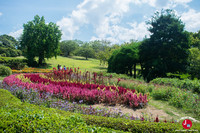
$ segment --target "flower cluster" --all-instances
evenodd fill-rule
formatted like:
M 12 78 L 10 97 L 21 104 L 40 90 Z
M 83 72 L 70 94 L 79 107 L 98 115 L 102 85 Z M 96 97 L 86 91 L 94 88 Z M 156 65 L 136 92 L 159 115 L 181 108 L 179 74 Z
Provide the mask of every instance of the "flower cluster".
M 25 68 L 21 70 L 12 70 L 12 73 L 49 73 L 53 71 L 51 69 L 47 69 L 35 68 Z
M 39 76 L 39 74 L 24 74 L 24 78 L 26 78 L 30 79 L 31 83 L 27 82 L 24 82 L 20 79 L 16 77 L 18 75 L 12 75 L 8 77 L 5 78 L 3 82 L 9 86 L 11 86 L 15 85 L 19 87 L 24 87 L 24 88 L 29 90 L 30 89 L 37 90 L 40 94 L 41 98 L 44 93 L 49 93 L 53 95 L 54 96 L 68 100 L 72 102 L 78 102 L 82 99 L 84 103 L 89 104 L 103 103 L 111 105 L 120 104 L 127 105 L 133 108 L 142 107 L 146 105 L 148 101 L 146 94 L 142 95 L 143 94 L 136 94 L 134 90 L 126 89 L 122 87 L 108 86 L 95 84 L 91 84 L 73 83 L 65 81 L 66 82 L 60 82 L 52 81 L 48 79 L 44 79 Z

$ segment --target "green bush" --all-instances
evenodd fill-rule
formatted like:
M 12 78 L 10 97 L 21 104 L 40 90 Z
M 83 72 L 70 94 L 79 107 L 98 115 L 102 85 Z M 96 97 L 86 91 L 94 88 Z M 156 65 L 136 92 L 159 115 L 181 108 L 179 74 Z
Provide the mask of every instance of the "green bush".
M 175 92 L 176 94 L 176 91 L 180 89 L 176 88 L 168 87 L 156 87 L 158 88 L 155 87 L 152 92 L 151 94 L 153 97 L 154 98 L 157 100 L 163 100 L 168 101 L 172 97 Z
M 186 79 L 182 80 L 175 78 L 157 78 L 151 81 L 151 83 L 153 83 L 158 84 L 171 86 L 176 87 L 183 89 L 189 90 L 195 93 L 195 92 L 199 94 L 200 94 L 200 80 L 192 80 Z
M 8 76 L 12 74 L 12 72 L 11 68 L 3 65 L 0 65 L 0 76 Z
M 27 60 L 25 59 L 21 59 L 10 57 L 0 57 L 0 63 L 6 65 L 4 66 L 8 66 L 12 69 L 22 69 L 27 63 L 26 64 Z
M 0 47 L 0 55 L 4 54 L 6 57 L 14 57 L 22 55 L 22 54 L 21 50 L 19 50 L 12 48 L 8 47 L 10 48 Z

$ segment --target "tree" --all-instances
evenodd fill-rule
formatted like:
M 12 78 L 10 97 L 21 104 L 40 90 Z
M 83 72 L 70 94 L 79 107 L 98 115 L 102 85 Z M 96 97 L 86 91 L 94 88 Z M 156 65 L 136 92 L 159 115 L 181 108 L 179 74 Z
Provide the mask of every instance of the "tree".
M 132 43 L 124 45 L 119 49 L 115 50 L 112 55 L 108 61 L 108 72 L 113 72 L 120 73 L 124 74 L 124 73 L 128 74 L 128 71 L 131 77 L 132 75 L 132 71 L 134 68 L 134 78 L 136 78 L 136 66 L 139 61 L 139 54 L 138 56 L 139 51 L 139 47 L 140 43 L 134 42 L 130 42 Z
M 87 61 L 88 59 L 89 58 L 94 58 L 95 56 L 95 52 L 94 51 L 89 44 L 90 43 L 85 43 L 76 51 L 76 55 L 78 55 L 82 56 L 86 58 Z
M 0 46 L 2 46 L 8 48 L 9 47 L 13 49 L 16 49 L 19 43 L 18 42 L 14 37 L 4 34 L 5 35 L 1 35 L 0 38 Z
M 59 51 L 59 42 L 61 39 L 61 31 L 60 31 L 58 26 L 55 24 L 51 22 L 48 24 L 45 23 L 45 20 L 43 16 L 41 18 L 37 15 L 36 14 L 33 21 L 29 21 L 28 23 L 23 25 L 24 28 L 23 33 L 21 37 L 21 44 L 22 50 L 25 56 L 28 60 L 28 64 L 31 65 L 35 64 L 34 63 L 34 59 L 35 57 L 39 57 L 39 61 L 38 64 L 41 65 L 43 64 L 44 58 L 50 58 L 54 56 L 56 57 L 58 55 Z
M 3 35 L 1 35 L 0 38 L 0 56 L 4 56 L 9 57 L 9 56 L 12 57 L 20 56 L 21 55 L 21 51 L 18 49 L 17 49 L 19 45 L 18 46 L 19 42 L 13 37 L 5 34 Z
M 64 57 L 65 56 L 66 57 L 70 55 L 71 53 L 72 52 L 77 49 L 79 45 L 78 44 L 76 41 L 70 40 L 64 40 L 66 41 L 62 41 L 60 44 L 60 49 Z
M 140 58 L 142 62 L 142 66 L 143 70 L 142 73 L 144 77 L 148 81 L 149 81 L 154 78 L 159 77 L 165 77 L 167 73 L 171 72 L 169 73 L 183 72 L 185 71 L 188 64 L 187 65 L 187 60 L 189 53 L 188 49 L 189 47 L 189 33 L 185 31 L 184 30 L 184 25 L 180 19 L 175 14 L 172 10 L 166 9 L 168 10 L 163 10 L 160 12 L 156 12 L 154 17 L 153 15 L 152 19 L 146 23 L 150 25 L 149 30 L 151 34 L 149 39 L 145 39 L 140 47 Z

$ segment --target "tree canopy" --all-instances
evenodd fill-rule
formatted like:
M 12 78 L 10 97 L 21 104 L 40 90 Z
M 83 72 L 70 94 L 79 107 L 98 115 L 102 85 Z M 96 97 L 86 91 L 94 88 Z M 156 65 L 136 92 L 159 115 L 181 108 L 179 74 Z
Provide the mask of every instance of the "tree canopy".
M 78 48 L 79 46 L 77 42 L 73 40 L 64 40 L 66 41 L 62 41 L 60 44 L 60 48 L 62 55 L 66 57 L 69 56 L 70 56 L 71 52 L 72 52 Z
M 14 57 L 19 56 L 22 54 L 20 50 L 16 49 L 19 48 L 19 43 L 14 37 L 4 34 L 5 35 L 1 35 L 0 38 L 0 56 L 10 57 Z
M 123 45 L 120 49 L 115 50 L 111 56 L 108 61 L 108 72 L 114 72 L 123 74 L 127 74 L 129 73 L 131 77 L 132 75 L 132 71 L 134 67 L 134 78 L 136 78 L 136 65 L 139 61 L 139 54 L 138 56 L 139 51 L 138 48 L 140 43 L 136 42 L 131 42 L 133 43 Z
M 163 10 L 160 12 L 156 12 L 154 16 L 152 18 L 148 23 L 150 26 L 148 30 L 151 33 L 150 38 L 144 40 L 141 46 L 140 47 L 140 58 L 142 62 L 143 71 L 142 73 L 145 79 L 150 80 L 157 77 L 165 77 L 168 72 L 174 73 L 178 72 L 182 72 L 186 70 L 187 65 L 187 60 L 189 53 L 188 49 L 189 47 L 189 33 L 184 30 L 184 25 L 182 21 L 175 14 L 172 10 L 166 9 L 168 10 Z
M 60 31 L 58 26 L 55 24 L 51 22 L 47 24 L 46 25 L 45 20 L 43 16 L 40 18 L 37 14 L 34 18 L 34 20 L 30 21 L 26 24 L 23 25 L 24 28 L 23 33 L 21 37 L 21 45 L 23 52 L 25 56 L 28 60 L 28 64 L 30 65 L 34 65 L 34 63 L 35 57 L 39 57 L 39 61 L 38 64 L 41 65 L 43 64 L 44 58 L 50 58 L 54 56 L 56 57 L 58 55 L 59 51 L 59 42 L 61 39 L 61 31 Z

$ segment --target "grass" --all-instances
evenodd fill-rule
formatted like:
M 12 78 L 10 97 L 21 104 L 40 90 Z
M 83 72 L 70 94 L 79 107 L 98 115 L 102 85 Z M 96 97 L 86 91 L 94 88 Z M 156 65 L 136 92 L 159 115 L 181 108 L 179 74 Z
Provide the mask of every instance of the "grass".
M 90 59 L 86 60 L 85 59 L 84 57 L 75 56 L 69 57 L 71 58 L 67 57 L 58 56 L 57 59 L 53 58 L 52 58 L 48 60 L 46 60 L 47 64 L 51 64 L 50 67 L 51 68 L 56 67 L 56 69 L 58 64 L 59 64 L 63 67 L 65 65 L 67 67 L 77 68 L 80 67 L 80 70 L 85 71 L 97 72 L 98 71 L 105 71 L 107 70 L 107 66 L 101 66 L 99 60 L 95 59 L 88 58 Z
M 0 76 L 0 80 L 2 80 L 7 76 Z
M 57 69 L 58 64 L 62 66 L 62 68 L 65 64 L 66 67 L 76 68 L 74 67 L 78 68 L 79 67 L 81 71 L 99 72 L 101 71 L 103 72 L 107 71 L 107 65 L 100 65 L 100 61 L 96 59 L 88 58 L 88 59 L 87 61 L 84 57 L 76 56 L 67 57 L 57 56 L 57 58 L 46 59 L 47 66 L 45 66 L 45 68 L 52 69 L 54 67 L 56 67 Z M 19 57 L 16 58 L 25 58 L 21 56 Z
M 154 100 L 153 97 L 149 102 L 148 104 L 158 109 L 162 110 L 168 114 L 168 115 L 172 117 L 167 119 L 169 119 L 173 118 L 177 120 L 181 118 L 182 117 L 184 117 L 189 116 L 194 118 L 197 119 L 192 113 L 186 113 L 182 111 L 183 110 L 177 108 L 170 105 L 169 104 L 167 101 L 158 100 Z

